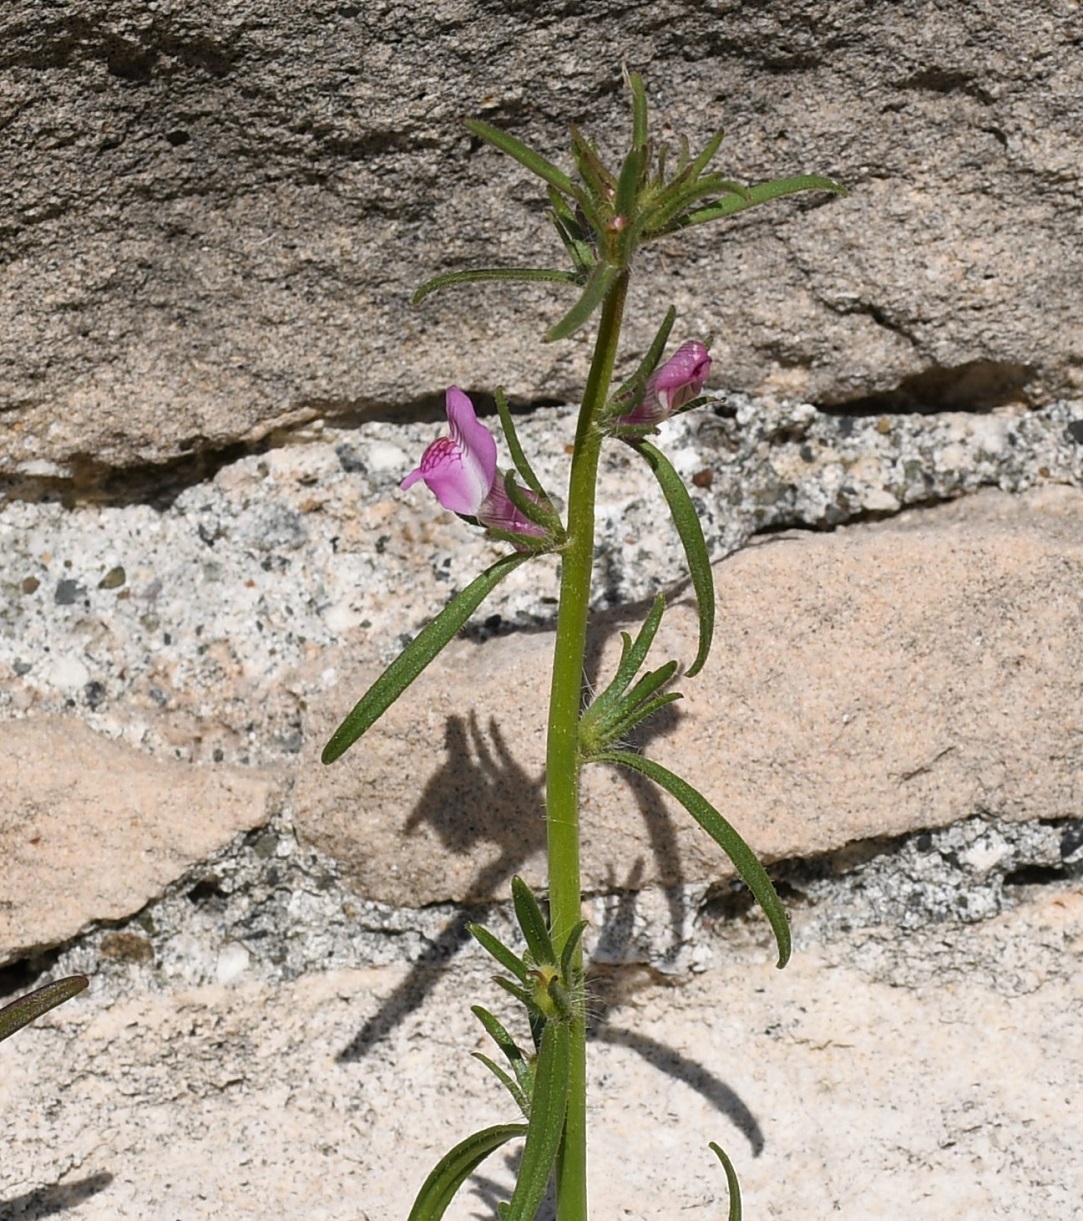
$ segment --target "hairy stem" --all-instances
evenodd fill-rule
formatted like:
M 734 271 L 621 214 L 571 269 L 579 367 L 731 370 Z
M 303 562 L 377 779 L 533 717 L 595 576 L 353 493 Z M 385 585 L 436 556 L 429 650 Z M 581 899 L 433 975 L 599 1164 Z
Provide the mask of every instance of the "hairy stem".
M 559 953 L 581 914 L 578 733 L 593 561 L 596 483 L 602 436 L 595 424 L 608 395 L 618 347 L 629 274 L 623 271 L 604 300 L 590 372 L 579 417 L 570 476 L 567 513 L 568 541 L 562 555 L 561 583 L 548 726 L 546 777 L 550 914 L 553 939 Z M 581 994 L 577 1001 L 571 1036 L 570 1094 L 557 1170 L 557 1214 L 560 1221 L 586 1221 L 586 1059 L 584 1014 Z M 582 976 L 582 948 L 576 950 L 575 969 Z

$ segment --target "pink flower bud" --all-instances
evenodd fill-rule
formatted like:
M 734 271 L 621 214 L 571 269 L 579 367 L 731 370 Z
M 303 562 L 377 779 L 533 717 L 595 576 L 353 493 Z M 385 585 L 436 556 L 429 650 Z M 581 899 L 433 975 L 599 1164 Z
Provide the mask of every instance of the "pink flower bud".
M 711 368 L 711 358 L 705 345 L 698 341 L 688 341 L 683 344 L 672 357 L 648 378 L 643 399 L 632 411 L 615 421 L 622 425 L 645 426 L 655 424 L 668 417 L 700 394 Z
M 475 517 L 490 492 L 497 475 L 495 438 L 478 420 L 471 400 L 458 387 L 450 387 L 446 393 L 446 406 L 450 435 L 439 438 L 428 446 L 422 456 L 420 464 L 403 479 L 400 486 L 407 490 L 421 478 L 444 507 L 456 513 Z

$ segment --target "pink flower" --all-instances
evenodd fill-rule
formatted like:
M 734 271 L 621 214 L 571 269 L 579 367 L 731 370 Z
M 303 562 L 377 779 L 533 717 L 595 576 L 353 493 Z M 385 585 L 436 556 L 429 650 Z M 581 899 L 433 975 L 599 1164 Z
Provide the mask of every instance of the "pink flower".
M 496 442 L 491 432 L 478 421 L 471 399 L 457 387 L 450 387 L 446 393 L 446 408 L 449 424 L 449 434 L 431 443 L 423 453 L 420 464 L 403 479 L 400 486 L 406 490 L 422 479 L 444 507 L 458 514 L 475 518 L 485 526 L 536 537 L 545 537 L 549 531 L 525 516 L 510 500 L 505 490 L 503 474 L 498 470 Z
M 643 426 L 653 425 L 668 417 L 699 395 L 709 375 L 712 361 L 705 345 L 698 341 L 688 341 L 683 344 L 672 357 L 648 378 L 643 398 L 632 411 L 618 418 L 617 423 L 622 425 Z

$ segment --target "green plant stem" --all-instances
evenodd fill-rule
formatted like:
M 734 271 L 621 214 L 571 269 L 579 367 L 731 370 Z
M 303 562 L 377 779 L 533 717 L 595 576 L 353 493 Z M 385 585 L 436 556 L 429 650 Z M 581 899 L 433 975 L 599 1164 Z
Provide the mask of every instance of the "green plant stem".
M 567 514 L 568 540 L 562 554 L 561 584 L 548 723 L 546 782 L 550 916 L 553 938 L 558 954 L 581 917 L 578 733 L 594 551 L 596 485 L 602 435 L 595 423 L 609 393 L 618 346 L 628 282 L 627 269 L 618 276 L 604 299 L 592 362 L 579 417 L 570 475 Z M 569 1099 L 557 1169 L 557 1214 L 559 1221 L 586 1221 L 586 1055 L 585 1018 L 580 995 L 572 1025 Z M 574 965 L 578 976 L 582 973 L 582 947 L 576 950 Z

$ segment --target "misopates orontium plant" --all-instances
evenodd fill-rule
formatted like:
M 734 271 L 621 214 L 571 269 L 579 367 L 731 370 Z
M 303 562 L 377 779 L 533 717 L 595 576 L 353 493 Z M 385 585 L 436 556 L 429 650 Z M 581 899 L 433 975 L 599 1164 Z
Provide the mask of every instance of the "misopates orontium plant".
M 325 764 L 336 760 L 367 730 L 449 642 L 501 580 L 518 567 L 554 555 L 560 559 L 560 592 L 549 708 L 545 782 L 548 859 L 548 914 L 521 879 L 513 879 L 514 908 L 525 948 L 521 953 L 475 925 L 473 935 L 506 972 L 497 981 L 523 1008 L 532 1046 L 526 1052 L 494 1015 L 479 1006 L 473 1010 L 506 1063 L 480 1056 L 522 1110 L 523 1121 L 489 1127 L 470 1135 L 443 1158 L 420 1189 L 409 1221 L 436 1221 L 481 1160 L 510 1140 L 524 1139 L 515 1189 L 500 1213 L 508 1221 L 530 1221 L 554 1176 L 558 1221 L 586 1221 L 586 1054 L 578 793 L 581 768 L 599 763 L 639 772 L 672 795 L 723 849 L 765 912 L 777 941 L 780 968 L 791 952 L 787 917 L 762 864 L 733 827 L 694 786 L 657 762 L 621 746 L 631 730 L 680 694 L 670 688 L 679 662 L 644 668 L 666 604 L 659 595 L 634 639 L 624 633 L 621 658 L 609 685 L 585 704 L 583 679 L 595 541 L 595 494 L 601 446 L 622 443 L 643 459 L 657 479 L 679 533 L 698 606 L 698 644 L 686 678 L 701 671 L 711 646 L 715 615 L 713 583 L 706 544 L 690 495 L 669 460 L 648 438 L 661 420 L 696 406 L 712 363 L 705 343 L 691 339 L 662 361 L 676 314 L 671 306 L 649 348 L 626 378 L 614 385 L 622 321 L 636 252 L 644 244 L 798 191 L 842 191 L 827 177 L 799 176 L 746 187 L 709 169 L 724 135 L 718 131 L 695 156 L 683 139 L 675 153 L 649 139 L 645 90 L 639 75 L 627 74 L 633 119 L 630 147 L 616 171 L 605 164 L 594 142 L 571 129 L 572 174 L 566 172 L 513 137 L 479 120 L 467 120 L 467 128 L 544 180 L 550 204 L 548 215 L 570 259 L 571 268 L 490 268 L 448 273 L 421 285 L 415 303 L 438 289 L 480 281 L 545 281 L 575 290 L 576 301 L 544 338 L 564 340 L 598 316 L 592 360 L 578 418 L 563 519 L 519 442 L 504 396 L 496 390 L 499 419 L 513 468 L 500 471 L 495 439 L 463 392 L 452 386 L 446 396 L 449 432 L 428 447 L 401 487 L 423 480 L 442 505 L 509 546 L 508 552 L 464 587 L 383 672 L 332 736 L 322 755 Z M 736 1177 L 728 1157 L 713 1143 L 728 1180 L 731 1220 L 741 1214 Z

